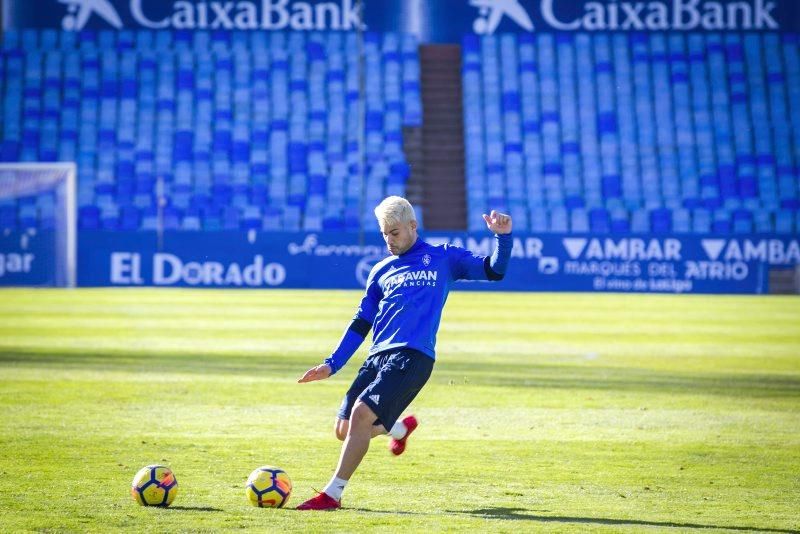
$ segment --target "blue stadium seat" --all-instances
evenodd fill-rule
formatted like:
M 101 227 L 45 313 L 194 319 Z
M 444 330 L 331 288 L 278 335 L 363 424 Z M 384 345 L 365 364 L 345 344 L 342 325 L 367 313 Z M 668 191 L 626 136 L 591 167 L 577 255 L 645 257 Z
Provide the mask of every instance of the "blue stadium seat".
M 125 216 L 127 206 L 138 209 L 142 227 L 154 224 L 145 211 L 153 205 L 155 176 L 165 177 L 167 198 L 179 209 L 190 208 L 192 195 L 207 195 L 216 212 L 172 213 L 168 225 L 179 228 L 235 228 L 249 205 L 282 209 L 280 216 L 260 216 L 261 227 L 355 229 L 364 214 L 343 211 L 348 199 L 379 199 L 385 192 L 404 194 L 410 174 L 403 150 L 403 129 L 422 124 L 420 69 L 415 36 L 366 33 L 362 45 L 355 35 L 334 32 L 110 31 L 65 32 L 49 30 L 5 31 L 0 60 L 3 127 L 0 133 L 0 161 L 66 160 L 79 162 L 79 201 L 84 208 L 94 204 L 102 211 L 95 219 L 89 211 L 78 219 L 96 227 L 135 228 L 136 216 Z M 584 231 L 585 214 L 590 232 L 795 232 L 800 199 L 796 168 L 800 163 L 800 62 L 795 34 L 591 33 L 571 35 L 559 34 L 464 36 L 462 63 L 467 202 L 470 213 L 490 203 L 510 209 L 533 230 Z M 364 53 L 365 144 L 359 144 L 360 50 Z M 49 213 L 24 213 L 25 224 L 49 224 Z M 367 180 L 362 184 L 357 160 L 366 152 Z
M 0 205 L 0 230 L 16 230 L 18 226 L 17 213 L 17 209 L 16 205 Z
M 607 233 L 611 231 L 610 216 L 607 210 L 603 208 L 594 208 L 589 211 L 590 230 L 595 233 Z
M 154 175 L 168 177 L 167 199 L 179 208 L 190 208 L 192 194 L 208 196 L 215 209 L 194 207 L 196 214 L 170 212 L 162 222 L 165 227 L 188 229 L 256 228 L 258 224 L 244 213 L 252 200 L 262 210 L 273 204 L 281 216 L 265 211 L 262 227 L 300 229 L 307 203 L 296 196 L 314 194 L 313 206 L 343 203 L 346 173 L 333 178 L 335 165 L 344 157 L 346 138 L 358 116 L 352 99 L 359 99 L 358 41 L 335 32 L 314 34 L 211 31 L 81 31 L 27 30 L 4 32 L 0 84 L 5 125 L 0 133 L 0 160 L 79 160 L 79 196 L 85 208 L 102 199 L 102 208 L 114 205 L 121 211 L 114 215 L 86 210 L 81 219 L 87 226 L 124 229 L 153 228 L 159 224 L 147 210 L 153 206 Z M 379 176 L 381 189 L 404 195 L 409 172 L 403 151 L 402 128 L 421 124 L 419 61 L 415 37 L 388 33 L 367 39 L 367 152 L 370 163 L 386 160 L 392 168 Z M 305 227 L 321 227 L 323 221 L 312 214 Z M 343 218 L 343 227 L 356 231 L 352 218 Z M 361 149 L 353 135 L 356 155 Z M 326 225 L 339 227 L 331 218 Z
M 650 233 L 650 214 L 647 209 L 640 209 L 633 210 L 631 221 L 631 232 L 639 234 L 646 234 Z
M 573 233 L 588 233 L 590 229 L 590 221 L 586 211 L 581 208 L 575 208 L 570 213 L 570 231 Z
M 553 208 L 589 209 L 590 230 L 621 232 L 695 233 L 767 231 L 773 226 L 766 212 L 779 209 L 794 212 L 800 208 L 800 197 L 793 168 L 800 155 L 784 148 L 793 145 L 788 124 L 800 123 L 800 107 L 785 89 L 800 86 L 796 39 L 780 42 L 776 33 L 750 35 L 612 34 L 597 32 L 587 35 L 520 35 L 515 43 L 515 36 L 466 36 L 461 43 L 468 202 L 475 209 L 485 201 L 481 192 L 495 173 L 505 174 L 507 188 L 489 192 L 495 202 L 510 202 L 523 198 L 531 208 L 531 226 L 540 229 L 545 221 L 532 207 L 546 205 L 552 209 L 546 227 L 552 227 Z M 522 195 L 512 180 L 519 145 L 527 183 Z M 613 212 L 616 200 L 625 209 L 609 219 L 593 209 L 603 206 Z M 794 65 L 794 75 L 785 73 L 785 65 Z M 789 229 L 788 218 L 782 215 L 782 229 Z M 498 140 L 505 143 L 505 153 L 496 149 Z
M 779 234 L 784 235 L 791 235 L 796 231 L 793 211 L 785 210 L 780 210 L 775 213 L 775 226 L 774 231 Z
M 565 233 L 569 232 L 569 223 L 566 208 L 556 207 L 549 210 L 549 216 L 550 214 L 548 229 L 550 232 L 559 233 Z
M 672 214 L 671 210 L 664 208 L 651 211 L 650 216 L 650 231 L 654 233 L 670 233 L 672 230 Z
M 96 206 L 90 205 L 92 206 L 82 206 L 79 210 L 79 218 L 78 225 L 80 229 L 94 230 L 100 228 L 100 209 Z

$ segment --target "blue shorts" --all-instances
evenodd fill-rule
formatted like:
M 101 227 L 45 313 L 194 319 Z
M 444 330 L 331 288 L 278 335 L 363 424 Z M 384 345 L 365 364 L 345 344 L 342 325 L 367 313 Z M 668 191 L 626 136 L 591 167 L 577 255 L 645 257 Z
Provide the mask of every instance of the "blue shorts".
M 402 413 L 411 403 L 430 377 L 435 361 L 423 353 L 413 349 L 402 348 L 382 352 L 367 358 L 358 373 L 342 402 L 338 415 L 340 419 L 349 420 L 354 405 L 358 399 L 369 406 L 378 417 L 376 424 L 381 424 L 389 431 Z

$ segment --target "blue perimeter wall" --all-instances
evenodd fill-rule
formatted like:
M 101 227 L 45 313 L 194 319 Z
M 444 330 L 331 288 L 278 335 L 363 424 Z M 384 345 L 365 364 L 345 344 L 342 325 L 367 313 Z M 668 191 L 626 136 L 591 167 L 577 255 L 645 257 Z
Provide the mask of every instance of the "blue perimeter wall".
M 340 232 L 319 233 L 209 232 L 166 232 L 160 237 L 156 232 L 80 231 L 78 249 L 78 286 L 120 286 L 355 289 L 363 288 L 371 267 L 387 254 L 379 233 L 366 234 L 361 243 L 359 234 Z M 506 279 L 498 284 L 466 282 L 458 284 L 459 289 L 531 291 L 584 291 L 767 294 L 769 268 L 791 268 L 800 263 L 800 240 L 795 236 L 678 236 L 515 234 L 512 258 Z M 50 231 L 8 233 L 0 237 L 0 285 L 51 285 L 55 276 L 54 237 Z M 491 253 L 495 241 L 487 233 L 451 233 L 429 232 L 423 236 L 427 242 L 457 244 L 484 256 Z

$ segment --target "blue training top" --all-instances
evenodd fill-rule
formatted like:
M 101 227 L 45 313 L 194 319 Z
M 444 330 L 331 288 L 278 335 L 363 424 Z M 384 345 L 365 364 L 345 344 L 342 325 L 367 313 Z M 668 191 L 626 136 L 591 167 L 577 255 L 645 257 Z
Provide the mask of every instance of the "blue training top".
M 373 332 L 373 343 L 369 351 L 370 356 L 383 351 L 405 347 L 415 349 L 435 359 L 435 342 L 443 308 L 452 284 L 457 280 L 500 280 L 504 277 L 512 246 L 511 234 L 496 235 L 496 248 L 491 257 L 478 256 L 462 248 L 446 245 L 431 245 L 418 238 L 409 250 L 398 256 L 390 256 L 374 266 L 367 281 L 366 291 L 357 313 L 334 353 L 325 360 L 334 373 L 343 367 L 372 328 Z

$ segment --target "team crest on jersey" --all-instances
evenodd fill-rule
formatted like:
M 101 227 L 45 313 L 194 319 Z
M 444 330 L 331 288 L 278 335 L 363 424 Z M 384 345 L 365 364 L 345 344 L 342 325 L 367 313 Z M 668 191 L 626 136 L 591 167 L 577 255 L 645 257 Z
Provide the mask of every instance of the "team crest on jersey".
M 429 265 L 431 261 L 431 257 L 429 254 L 425 254 L 422 258 L 422 262 L 424 266 L 428 266 Z

